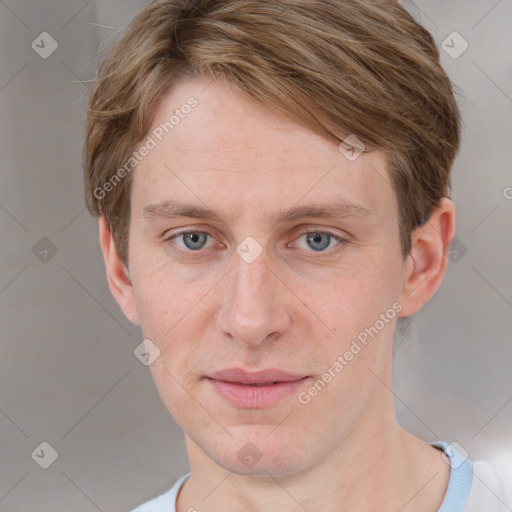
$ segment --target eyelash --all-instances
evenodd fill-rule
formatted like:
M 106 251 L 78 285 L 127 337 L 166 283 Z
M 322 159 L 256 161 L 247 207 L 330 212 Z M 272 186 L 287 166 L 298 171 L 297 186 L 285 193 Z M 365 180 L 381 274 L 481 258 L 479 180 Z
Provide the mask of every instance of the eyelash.
M 297 239 L 305 235 L 314 234 L 327 235 L 334 239 L 339 243 L 334 248 L 323 251 L 314 251 L 312 250 L 306 252 L 310 253 L 316 253 L 320 255 L 331 255 L 337 252 L 347 243 L 350 242 L 346 239 L 341 237 L 331 232 L 322 230 L 308 230 L 300 233 L 296 238 Z M 214 238 L 212 234 L 203 230 L 190 229 L 176 233 L 168 237 L 164 238 L 163 242 L 169 242 L 174 243 L 173 240 L 178 237 L 187 234 L 205 234 L 213 238 Z M 177 246 L 175 246 L 174 250 L 182 254 L 191 254 L 205 252 L 201 249 L 195 251 L 183 249 Z

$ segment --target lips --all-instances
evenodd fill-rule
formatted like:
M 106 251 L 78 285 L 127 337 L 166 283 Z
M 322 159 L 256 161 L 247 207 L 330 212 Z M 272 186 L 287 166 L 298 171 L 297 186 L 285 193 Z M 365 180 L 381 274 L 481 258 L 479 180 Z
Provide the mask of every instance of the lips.
M 248 372 L 244 370 L 235 368 L 218 371 L 206 377 L 216 380 L 241 384 L 260 386 L 273 384 L 283 382 L 290 382 L 302 379 L 307 376 L 303 374 L 299 374 L 276 369 L 261 370 L 256 372 Z
M 277 404 L 287 396 L 297 391 L 309 377 L 304 375 L 275 369 L 262 370 L 257 372 L 249 372 L 236 368 L 217 371 L 204 377 L 218 395 L 235 407 L 246 409 L 259 409 L 269 407 Z

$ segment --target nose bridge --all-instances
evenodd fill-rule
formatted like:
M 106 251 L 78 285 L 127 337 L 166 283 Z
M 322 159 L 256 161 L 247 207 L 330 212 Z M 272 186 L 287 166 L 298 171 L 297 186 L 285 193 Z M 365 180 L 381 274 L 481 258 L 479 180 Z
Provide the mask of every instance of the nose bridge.
M 286 327 L 287 317 L 285 305 L 281 303 L 278 294 L 279 283 L 268 266 L 268 261 L 264 252 L 252 261 L 243 258 L 243 252 L 241 257 L 237 254 L 234 267 L 230 274 L 224 299 L 220 319 L 220 327 L 223 333 L 241 342 L 248 344 L 259 344 L 272 334 L 276 332 L 283 332 Z
M 236 294 L 238 299 L 242 301 L 242 306 L 249 305 L 253 302 L 263 301 L 263 296 L 271 291 L 270 282 L 272 275 L 269 270 L 266 258 L 259 256 L 256 260 L 249 263 L 240 257 L 235 266 L 233 274 L 233 290 Z

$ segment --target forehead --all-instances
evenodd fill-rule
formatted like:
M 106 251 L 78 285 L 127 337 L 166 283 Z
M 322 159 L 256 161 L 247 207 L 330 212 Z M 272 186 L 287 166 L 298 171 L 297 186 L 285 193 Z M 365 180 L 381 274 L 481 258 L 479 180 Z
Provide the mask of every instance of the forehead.
M 269 216 L 268 212 L 297 204 L 343 202 L 347 204 L 358 204 L 377 217 L 393 215 L 394 195 L 387 172 L 385 155 L 378 151 L 365 154 L 351 162 L 338 149 L 337 145 L 303 127 L 243 98 L 216 81 L 192 79 L 176 86 L 163 97 L 156 109 L 154 119 L 148 134 L 155 142 L 155 146 L 137 166 L 132 187 L 132 205 L 139 214 L 149 205 L 177 199 L 177 195 L 187 195 L 189 201 L 199 207 L 202 198 L 222 209 L 229 208 L 234 217 L 248 209 Z

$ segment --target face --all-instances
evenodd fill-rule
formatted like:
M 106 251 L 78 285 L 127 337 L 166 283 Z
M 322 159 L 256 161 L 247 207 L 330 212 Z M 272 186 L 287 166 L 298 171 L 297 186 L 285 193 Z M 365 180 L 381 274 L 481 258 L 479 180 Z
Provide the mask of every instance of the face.
M 134 308 L 124 310 L 161 352 L 150 367 L 161 398 L 192 444 L 225 469 L 241 474 L 290 474 L 317 463 L 359 429 L 368 429 L 368 418 L 391 405 L 379 395 L 375 373 L 390 370 L 403 267 L 399 241 L 396 198 L 390 183 L 384 154 L 376 150 L 351 160 L 333 143 L 238 96 L 221 85 L 194 79 L 175 87 L 159 104 L 150 134 L 155 134 L 178 108 L 179 119 L 168 134 L 160 138 L 135 169 L 132 183 L 129 255 L 129 276 L 133 286 Z

